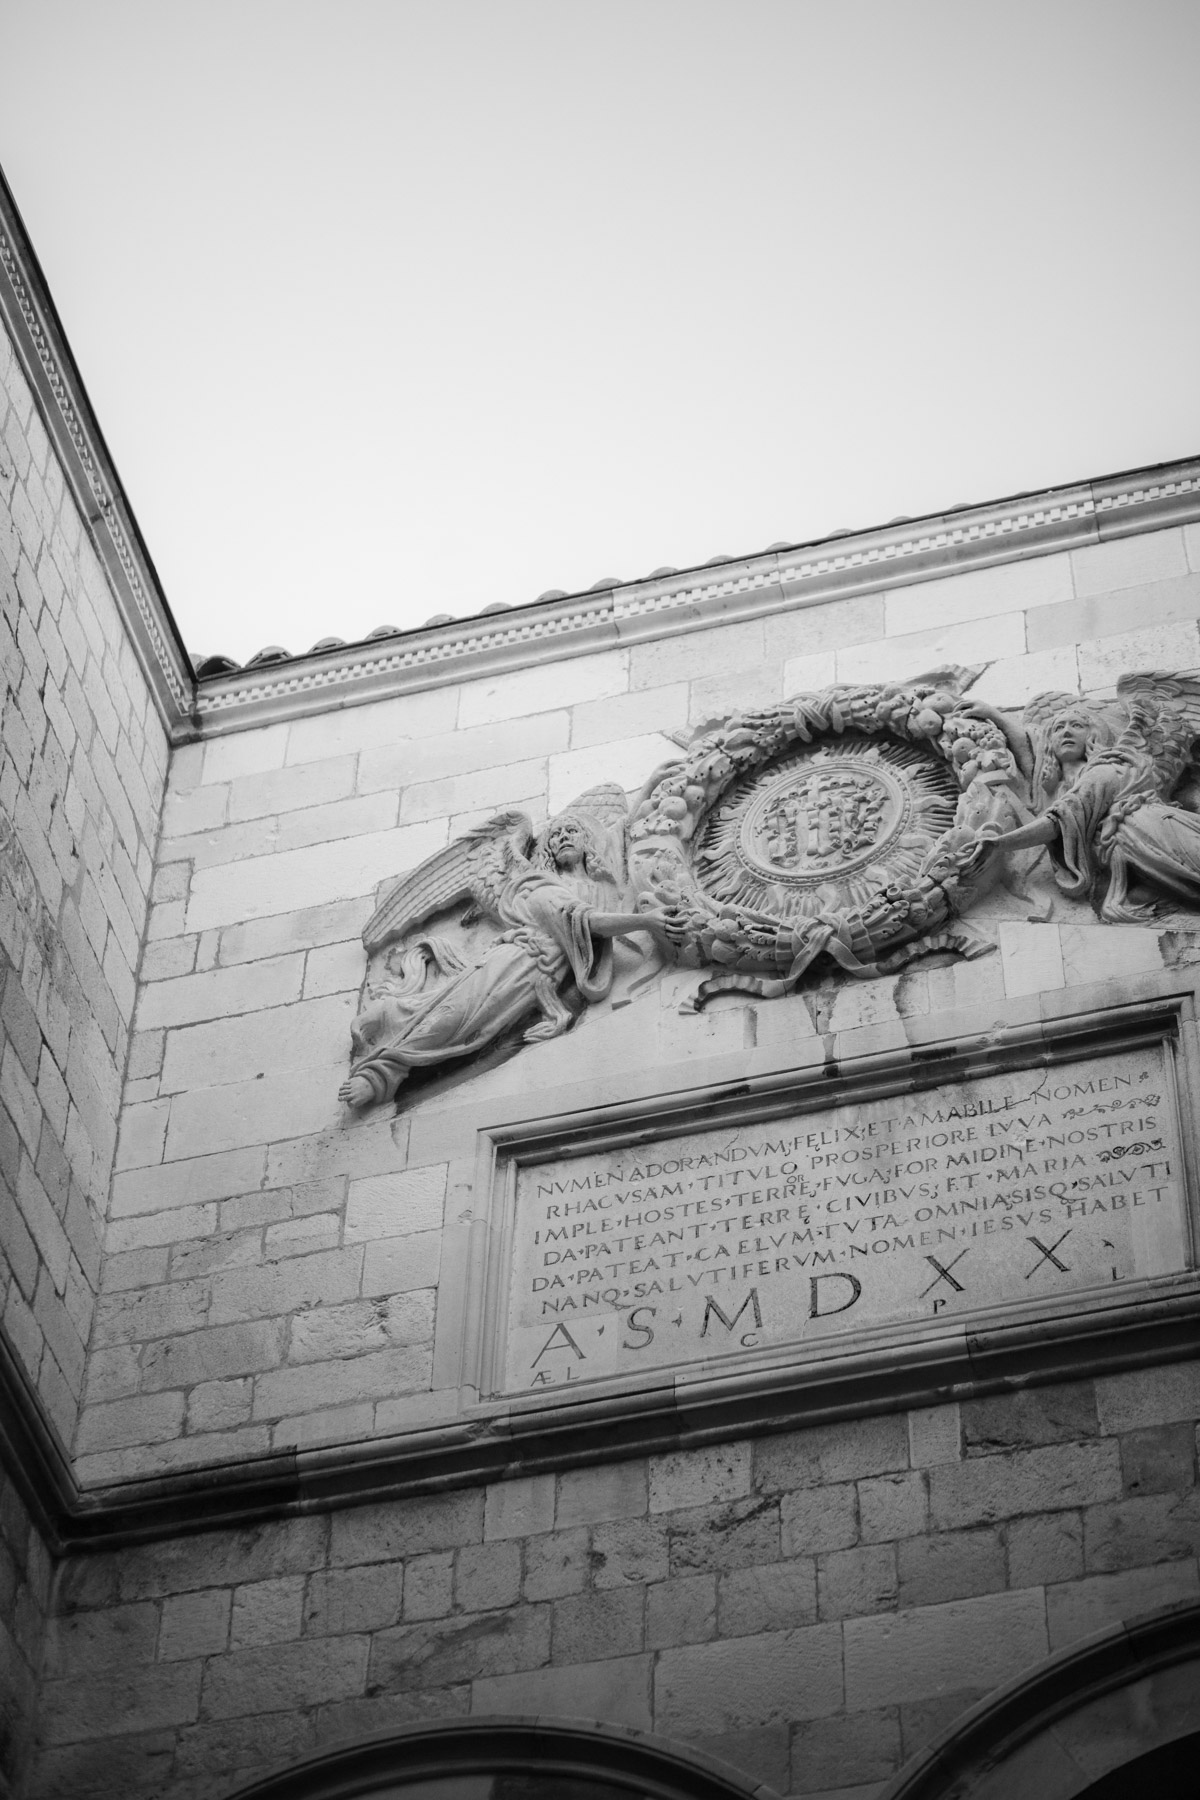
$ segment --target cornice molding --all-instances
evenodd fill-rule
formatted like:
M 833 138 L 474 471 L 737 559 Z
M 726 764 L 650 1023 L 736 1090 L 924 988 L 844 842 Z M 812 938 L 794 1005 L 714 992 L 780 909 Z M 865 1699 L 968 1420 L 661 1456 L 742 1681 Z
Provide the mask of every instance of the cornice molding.
M 1200 458 L 1020 496 L 612 587 L 243 669 L 198 683 L 192 728 L 196 736 L 208 736 L 574 655 L 873 592 L 1200 520 Z
M 9 187 L 0 172 L 0 312 L 81 515 L 85 529 L 107 575 L 138 660 L 162 719 L 172 738 L 178 738 L 191 711 L 194 686 L 191 665 L 94 412 L 41 269 Z

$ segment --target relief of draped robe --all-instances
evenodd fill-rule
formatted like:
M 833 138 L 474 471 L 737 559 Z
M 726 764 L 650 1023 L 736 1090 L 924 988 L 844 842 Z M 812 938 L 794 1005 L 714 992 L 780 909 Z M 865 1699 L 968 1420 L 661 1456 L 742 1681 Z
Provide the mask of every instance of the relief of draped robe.
M 368 1080 L 376 1101 L 392 1098 L 409 1070 L 475 1054 L 538 1009 L 540 999 L 571 975 L 583 998 L 590 1003 L 607 997 L 612 981 L 612 939 L 594 939 L 589 928 L 590 906 L 573 897 L 560 879 L 537 870 L 515 876 L 496 904 L 500 922 L 507 928 L 476 967 L 459 963 L 455 972 L 444 948 L 418 951 L 425 969 L 415 990 L 388 993 L 386 983 L 355 1021 L 352 1029 L 353 1075 Z M 426 939 L 423 944 L 437 946 L 440 940 Z
M 527 1042 L 549 1040 L 569 1028 L 575 1018 L 559 991 L 571 977 L 580 998 L 589 1005 L 607 998 L 613 983 L 613 938 L 634 932 L 670 944 L 665 914 L 609 910 L 623 889 L 625 800 L 621 791 L 604 785 L 581 796 L 536 835 L 524 814 L 508 812 L 472 829 L 403 878 L 381 903 L 363 933 L 368 954 L 393 945 L 389 961 L 401 960 L 400 976 L 374 985 L 352 1027 L 352 1068 L 339 1095 L 356 1108 L 392 1098 L 410 1070 L 472 1056 L 533 1016 L 523 1035 Z M 477 962 L 467 963 L 444 937 L 406 938 L 412 927 L 467 900 L 472 917 L 487 917 L 500 931 Z

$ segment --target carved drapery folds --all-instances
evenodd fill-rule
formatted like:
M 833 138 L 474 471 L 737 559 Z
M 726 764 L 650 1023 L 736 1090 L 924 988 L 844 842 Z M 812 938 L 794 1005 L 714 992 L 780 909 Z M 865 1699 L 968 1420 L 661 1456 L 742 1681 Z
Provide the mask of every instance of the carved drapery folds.
M 963 917 L 1007 871 L 1011 853 L 1048 851 L 1058 888 L 1115 922 L 1153 918 L 1156 896 L 1200 906 L 1200 772 L 1190 760 L 1200 729 L 1200 676 L 1148 674 L 1123 677 L 1114 700 L 1090 701 L 1064 693 L 1040 694 L 1018 715 L 968 697 L 976 672 L 951 667 L 907 683 L 834 687 L 732 717 L 698 735 L 679 758 L 653 772 L 633 804 L 612 784 L 588 791 L 538 832 L 524 815 L 506 812 L 463 836 L 392 885 L 363 933 L 371 964 L 363 1006 L 353 1028 L 353 1067 L 341 1096 L 353 1107 L 391 1098 L 411 1070 L 471 1056 L 518 1027 L 528 1042 L 554 1037 L 612 989 L 612 940 L 636 941 L 687 967 L 706 971 L 692 1004 L 733 988 L 771 997 L 792 990 L 819 958 L 855 977 L 876 977 L 936 949 L 975 955 L 993 948 L 991 938 Z

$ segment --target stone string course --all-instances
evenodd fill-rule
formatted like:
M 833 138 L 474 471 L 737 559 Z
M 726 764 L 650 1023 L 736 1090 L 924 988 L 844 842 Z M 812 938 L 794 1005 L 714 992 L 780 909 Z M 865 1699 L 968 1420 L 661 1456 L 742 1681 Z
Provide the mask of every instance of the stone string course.
M 1195 1483 L 1200 1364 L 1185 1364 L 707 1448 L 78 1559 L 62 1570 L 47 1655 L 36 1800 L 78 1795 L 213 1800 L 273 1765 L 403 1723 L 487 1712 L 597 1717 L 665 1734 L 721 1756 L 785 1794 L 867 1796 L 981 1694 L 1054 1651 L 1133 1613 L 1200 1594 L 1200 1498 Z

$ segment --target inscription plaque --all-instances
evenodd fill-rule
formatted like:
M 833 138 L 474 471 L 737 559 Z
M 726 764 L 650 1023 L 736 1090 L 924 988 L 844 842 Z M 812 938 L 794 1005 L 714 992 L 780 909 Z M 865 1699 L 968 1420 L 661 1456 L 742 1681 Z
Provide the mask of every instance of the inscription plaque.
M 830 1108 L 665 1136 L 656 1142 L 520 1165 L 516 1171 L 503 1371 L 504 1390 L 519 1392 L 853 1335 L 867 1328 L 925 1322 L 1178 1272 L 1190 1266 L 1185 1187 L 1167 1051 L 1152 1045 Z

